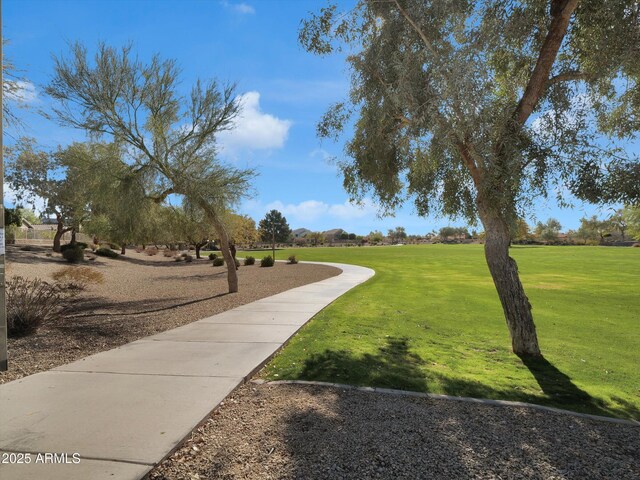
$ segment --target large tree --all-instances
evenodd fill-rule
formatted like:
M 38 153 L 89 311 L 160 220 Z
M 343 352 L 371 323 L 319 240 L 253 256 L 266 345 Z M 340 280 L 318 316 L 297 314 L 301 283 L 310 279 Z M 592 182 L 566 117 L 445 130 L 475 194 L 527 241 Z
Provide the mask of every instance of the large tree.
M 275 261 L 275 244 L 278 242 L 287 242 L 290 240 L 292 232 L 285 217 L 277 210 L 273 209 L 267 213 L 263 219 L 259 223 L 259 231 L 260 237 L 263 242 L 272 242 L 272 253 Z
M 453 217 L 464 216 L 472 223 L 479 217 L 486 231 L 485 257 L 503 307 L 515 354 L 538 356 L 540 351 L 530 305 L 519 278 L 516 262 L 509 256 L 510 228 L 537 197 L 551 191 L 559 195 L 566 189 L 575 196 L 593 202 L 638 201 L 640 164 L 614 149 L 606 149 L 597 139 L 601 132 L 625 137 L 637 131 L 640 94 L 639 86 L 640 4 L 624 0 L 480 1 L 392 0 L 360 1 L 349 12 L 340 12 L 332 4 L 303 22 L 299 41 L 311 52 L 322 55 L 337 51 L 347 52 L 352 74 L 350 98 L 331 107 L 318 126 L 319 135 L 337 138 L 355 116 L 353 135 L 346 145 L 347 159 L 341 163 L 345 187 L 355 200 L 373 190 L 385 212 L 392 210 L 411 194 L 419 214 L 439 213 Z
M 87 49 L 79 44 L 74 44 L 67 58 L 56 58 L 54 77 L 45 91 L 60 103 L 55 112 L 61 123 L 85 130 L 94 135 L 109 137 L 130 147 L 127 162 L 135 172 L 143 173 L 154 180 L 148 196 L 160 203 L 173 194 L 184 197 L 190 205 L 199 207 L 215 229 L 226 261 L 229 292 L 238 292 L 238 280 L 231 252 L 227 230 L 223 220 L 226 211 L 251 191 L 249 181 L 254 172 L 223 165 L 217 158 L 216 134 L 231 127 L 240 107 L 232 85 L 221 87 L 214 81 L 204 84 L 198 80 L 185 97 L 179 91 L 179 71 L 174 60 L 161 60 L 157 55 L 146 64 L 133 54 L 129 45 L 118 50 L 100 43 L 92 61 L 88 58 Z
M 6 179 L 14 191 L 19 202 L 35 203 L 39 199 L 45 200 L 44 215 L 55 215 L 57 225 L 53 243 L 53 251 L 60 252 L 61 240 L 64 233 L 77 231 L 88 214 L 89 193 L 95 174 L 82 168 L 75 160 L 75 145 L 51 153 L 38 149 L 34 139 L 20 138 L 12 147 L 7 150 Z

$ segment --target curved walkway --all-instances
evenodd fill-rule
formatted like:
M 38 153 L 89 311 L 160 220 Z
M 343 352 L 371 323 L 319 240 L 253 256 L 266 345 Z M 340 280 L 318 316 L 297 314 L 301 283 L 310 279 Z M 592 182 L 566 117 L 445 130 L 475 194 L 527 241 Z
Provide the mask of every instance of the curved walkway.
M 0 458 L 23 463 L 0 463 L 0 477 L 15 479 L 139 479 L 176 448 L 187 435 L 228 395 L 260 368 L 314 315 L 347 291 L 373 276 L 374 270 L 353 265 L 324 263 L 342 269 L 338 276 L 290 290 L 99 354 L 0 386 Z M 72 456 L 79 453 L 80 463 Z

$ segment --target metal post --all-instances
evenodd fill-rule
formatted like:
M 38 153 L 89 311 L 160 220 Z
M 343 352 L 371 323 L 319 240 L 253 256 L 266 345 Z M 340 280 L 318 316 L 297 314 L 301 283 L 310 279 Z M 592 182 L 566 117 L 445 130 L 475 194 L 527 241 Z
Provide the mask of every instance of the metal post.
M 274 263 L 275 261 L 275 226 L 273 226 L 272 229 L 272 252 Z
M 2 222 L 0 230 L 0 371 L 5 371 L 8 369 L 7 350 L 7 327 L 6 304 L 5 275 L 5 240 L 4 207 L 4 160 L 3 137 L 3 118 L 0 122 L 0 176 L 2 181 L 0 183 L 0 195 L 2 199 L 0 206 L 0 217 Z M 3 63 L 3 51 L 1 43 L 0 46 L 0 63 Z M 0 69 L 0 85 L 4 85 L 3 73 Z M 0 88 L 0 105 L 3 101 L 3 88 Z M 0 12 L 0 40 L 1 38 L 2 18 Z

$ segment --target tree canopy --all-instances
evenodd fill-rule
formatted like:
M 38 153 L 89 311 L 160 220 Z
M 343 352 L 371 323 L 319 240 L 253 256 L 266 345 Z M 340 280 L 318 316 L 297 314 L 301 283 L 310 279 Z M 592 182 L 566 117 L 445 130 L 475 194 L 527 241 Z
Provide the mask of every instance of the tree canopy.
M 318 132 L 321 137 L 336 138 L 353 125 L 353 133 L 345 146 L 345 158 L 340 163 L 347 192 L 357 201 L 372 192 L 387 214 L 411 196 L 420 215 L 435 213 L 453 217 L 465 217 L 472 225 L 479 217 L 486 231 L 485 256 L 505 314 L 515 354 L 537 356 L 541 355 L 530 305 L 519 278 L 516 262 L 508 255 L 514 223 L 537 198 L 553 193 L 562 204 L 574 197 L 591 202 L 640 203 L 640 161 L 618 145 L 602 142 L 603 135 L 612 141 L 637 135 L 640 106 L 640 4 L 623 0 L 479 1 L 395 0 L 379 1 L 358 0 L 351 10 L 341 13 L 332 3 L 302 22 L 299 38 L 306 50 L 323 56 L 337 51 L 346 52 L 351 74 L 350 97 L 332 106 L 319 123 Z
M 204 215 L 216 230 L 227 265 L 234 264 L 223 219 L 225 212 L 251 193 L 250 181 L 254 174 L 251 170 L 237 168 L 221 163 L 217 157 L 217 134 L 232 127 L 240 107 L 233 84 L 220 86 L 216 81 L 205 82 L 196 81 L 188 95 L 182 95 L 179 86 L 179 69 L 174 60 L 165 60 L 156 55 L 145 63 L 132 53 L 131 45 L 118 49 L 100 43 L 94 57 L 91 61 L 86 47 L 76 42 L 67 57 L 55 58 L 55 74 L 45 91 L 60 103 L 53 110 L 61 123 L 85 130 L 96 136 L 107 136 L 117 143 L 128 146 L 126 164 L 133 173 L 143 175 L 148 182 L 147 196 L 160 203 L 170 195 L 183 196 L 188 207 L 201 209 Z M 234 293 L 239 288 L 235 268 L 227 268 L 229 291 Z
M 280 243 L 289 241 L 291 236 L 291 230 L 286 219 L 282 214 L 282 213 L 276 210 L 270 210 L 259 223 L 259 230 L 262 241 L 269 242 L 275 241 Z

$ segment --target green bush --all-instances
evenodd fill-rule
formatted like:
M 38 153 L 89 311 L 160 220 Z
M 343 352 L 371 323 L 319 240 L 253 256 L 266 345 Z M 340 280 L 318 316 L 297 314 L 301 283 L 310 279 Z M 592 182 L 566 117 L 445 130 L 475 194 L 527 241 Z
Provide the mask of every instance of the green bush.
M 246 256 L 244 260 L 244 264 L 245 266 L 254 265 L 255 263 L 255 258 L 252 256 Z
M 62 255 L 68 262 L 72 263 L 76 263 L 84 260 L 84 250 L 78 246 L 74 248 L 67 248 L 62 251 Z
M 213 259 L 213 266 L 222 266 L 224 263 L 224 259 L 222 258 L 216 257 L 218 258 Z
M 214 253 L 210 253 L 208 256 L 209 259 L 211 260 L 215 260 L 217 257 L 218 256 Z
M 76 244 L 74 245 L 70 243 L 68 244 L 62 245 L 60 248 L 61 253 L 63 253 L 68 249 L 70 249 L 74 247 L 79 248 L 83 250 L 87 248 L 88 248 L 88 244 L 84 242 L 76 242 Z
M 97 255 L 102 256 L 110 258 L 116 258 L 120 255 L 116 252 L 115 252 L 109 248 L 103 247 L 99 248 L 95 251 L 96 256 Z
M 274 264 L 275 263 L 273 257 L 269 255 L 266 255 L 261 261 L 261 267 L 272 267 Z
M 9 337 L 15 337 L 24 336 L 35 332 L 42 323 L 60 318 L 64 306 L 63 302 L 70 293 L 66 290 L 38 279 L 31 280 L 16 276 L 6 282 L 7 322 Z
M 292 255 L 288 257 L 288 264 L 297 264 L 298 262 L 298 261 L 295 255 Z

